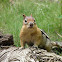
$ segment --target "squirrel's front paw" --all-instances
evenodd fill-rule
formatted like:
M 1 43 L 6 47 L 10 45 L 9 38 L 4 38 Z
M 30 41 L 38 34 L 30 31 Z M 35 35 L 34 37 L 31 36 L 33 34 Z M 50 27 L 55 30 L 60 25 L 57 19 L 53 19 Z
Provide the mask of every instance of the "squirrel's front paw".
M 25 47 L 20 47 L 19 49 L 23 50 L 24 48 Z

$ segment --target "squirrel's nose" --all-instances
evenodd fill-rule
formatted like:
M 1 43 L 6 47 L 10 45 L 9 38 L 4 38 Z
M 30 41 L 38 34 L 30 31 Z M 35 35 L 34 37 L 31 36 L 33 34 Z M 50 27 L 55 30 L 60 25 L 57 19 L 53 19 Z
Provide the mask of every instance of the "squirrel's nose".
M 30 23 L 31 28 L 33 25 L 33 23 Z

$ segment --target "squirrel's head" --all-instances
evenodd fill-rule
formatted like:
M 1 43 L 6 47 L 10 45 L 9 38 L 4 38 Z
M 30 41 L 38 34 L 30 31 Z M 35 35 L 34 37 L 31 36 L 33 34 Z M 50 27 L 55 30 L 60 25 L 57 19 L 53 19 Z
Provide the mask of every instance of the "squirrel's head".
M 23 21 L 23 25 L 25 25 L 29 28 L 33 28 L 36 24 L 35 20 L 32 16 L 32 13 L 31 16 L 27 16 L 23 15 L 24 20 Z

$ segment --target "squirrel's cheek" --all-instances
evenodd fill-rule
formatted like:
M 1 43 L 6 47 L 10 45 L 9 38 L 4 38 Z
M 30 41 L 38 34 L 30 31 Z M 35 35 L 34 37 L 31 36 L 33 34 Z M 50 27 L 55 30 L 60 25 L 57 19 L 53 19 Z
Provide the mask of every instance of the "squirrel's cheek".
M 29 22 L 27 25 L 28 29 L 30 26 Z

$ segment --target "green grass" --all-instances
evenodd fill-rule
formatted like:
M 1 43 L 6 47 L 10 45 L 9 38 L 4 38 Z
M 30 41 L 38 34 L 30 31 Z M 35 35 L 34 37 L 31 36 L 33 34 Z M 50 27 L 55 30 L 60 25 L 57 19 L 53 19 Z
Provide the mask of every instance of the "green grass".
M 45 32 L 49 35 L 51 40 L 54 41 L 62 41 L 62 38 L 58 37 L 58 35 L 54 32 L 56 31 L 60 34 L 62 35 L 62 23 L 60 22 L 62 22 L 59 17 L 61 15 L 60 10 L 60 3 L 52 2 L 50 2 L 46 0 L 47 1 L 33 0 L 15 0 L 17 1 L 14 0 L 14 4 L 12 5 L 10 4 L 8 0 L 1 0 L 0 3 L 0 31 L 4 31 L 2 32 L 7 33 L 13 34 L 14 39 L 14 43 L 16 46 L 20 46 L 20 40 L 19 36 L 22 25 L 23 19 L 22 15 L 25 14 L 28 16 L 30 16 L 31 12 L 32 14 L 35 19 L 37 23 L 38 27 L 44 30 L 45 30 Z

